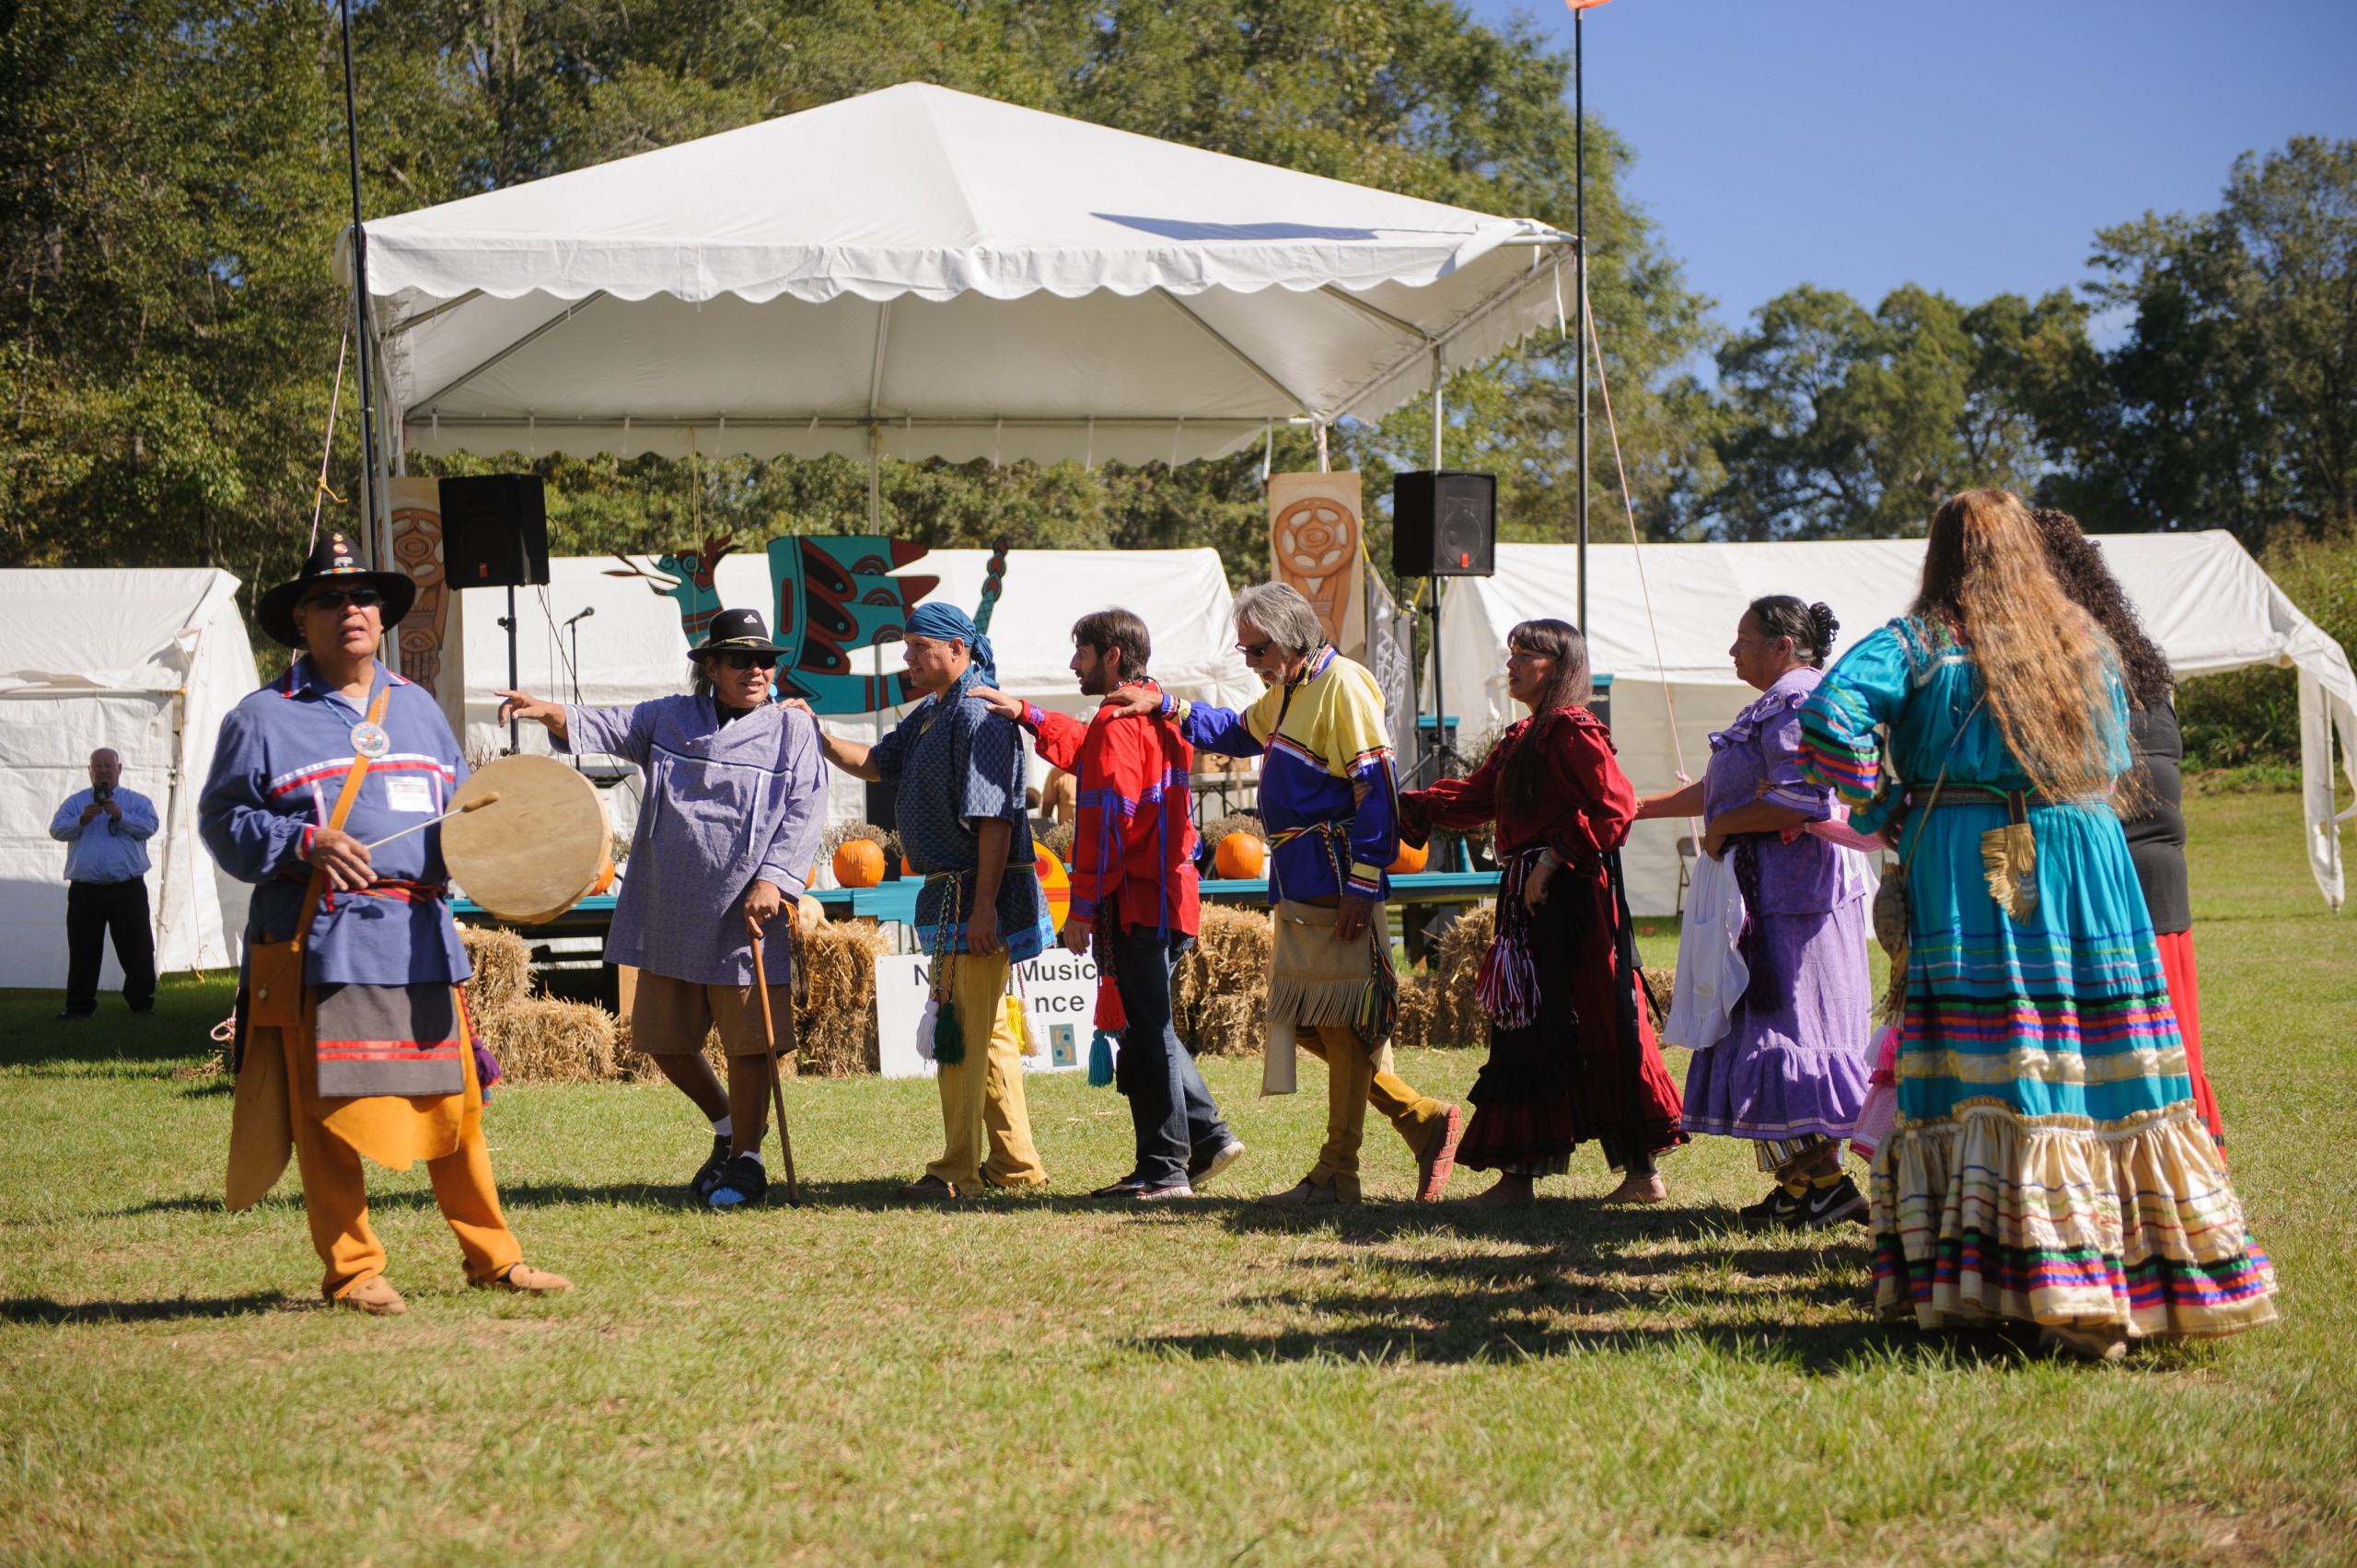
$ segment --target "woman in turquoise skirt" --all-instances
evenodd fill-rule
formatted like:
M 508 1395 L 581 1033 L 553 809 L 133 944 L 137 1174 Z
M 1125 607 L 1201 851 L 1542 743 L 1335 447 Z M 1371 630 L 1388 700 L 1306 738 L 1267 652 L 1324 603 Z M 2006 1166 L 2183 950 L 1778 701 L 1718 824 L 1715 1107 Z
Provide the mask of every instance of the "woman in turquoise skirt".
M 2113 1359 L 2135 1338 L 2226 1334 L 2273 1320 L 2273 1280 L 2197 1111 L 2154 938 L 2109 790 L 2129 766 L 2125 703 L 2107 645 L 2049 575 L 2033 519 L 2011 494 L 1986 490 L 1953 496 L 1932 520 L 1921 593 L 1910 613 L 1866 636 L 1830 670 L 1802 709 L 1802 765 L 1853 805 L 1852 825 L 1894 840 L 1909 900 L 1898 1080 L 1899 1120 L 1874 1160 L 1869 1196 L 1877 1309 L 1928 1328 L 2000 1320 L 2037 1323 L 2049 1343 L 2076 1354 Z

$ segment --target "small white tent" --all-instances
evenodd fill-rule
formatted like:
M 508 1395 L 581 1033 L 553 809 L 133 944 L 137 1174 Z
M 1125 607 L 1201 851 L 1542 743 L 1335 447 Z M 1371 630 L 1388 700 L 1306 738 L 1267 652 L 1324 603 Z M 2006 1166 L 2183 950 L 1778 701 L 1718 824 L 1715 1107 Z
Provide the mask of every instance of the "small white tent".
M 1667 712 L 1673 704 L 1687 772 L 1699 779 L 1710 756 L 1708 741 L 1754 694 L 1736 679 L 1725 651 L 1743 611 L 1753 598 L 1784 592 L 1828 603 L 1842 624 L 1840 650 L 1905 610 L 1918 587 L 1924 543 L 1915 540 L 1653 545 L 1639 552 L 1631 545 L 1591 546 L 1589 596 L 1592 667 L 1613 676 L 1613 726 L 1622 765 L 1641 792 L 1670 787 L 1678 760 Z M 2339 909 L 2344 891 L 2334 807 L 2331 736 L 2337 726 L 2344 764 L 2357 780 L 2357 680 L 2345 652 L 2297 609 L 2229 533 L 2099 535 L 2099 544 L 2152 635 L 2182 678 L 2270 663 L 2297 669 L 2302 716 L 2307 860 L 2329 906 Z M 1578 587 L 1573 546 L 1501 544 L 1495 577 L 1452 580 L 1444 597 L 1441 654 L 1448 709 L 1471 738 L 1520 716 L 1505 693 L 1503 670 L 1505 633 L 1521 619 L 1574 616 Z M 1669 913 L 1677 898 L 1680 823 L 1640 823 L 1625 855 L 1631 908 L 1642 913 Z
M 1075 714 L 1095 705 L 1078 695 L 1070 669 L 1069 627 L 1084 613 L 1111 605 L 1127 606 L 1146 620 L 1153 643 L 1152 671 L 1175 694 L 1240 707 L 1262 691 L 1234 648 L 1230 595 L 1220 556 L 1211 549 L 1160 551 L 1011 551 L 990 630 L 1003 690 Z M 586 608 L 594 613 L 579 621 L 578 700 L 593 705 L 622 705 L 686 691 L 690 671 L 677 603 L 644 581 L 603 575 L 620 564 L 609 557 L 552 560 L 549 587 L 518 590 L 518 671 L 524 689 L 548 700 L 574 701 L 573 635 L 563 624 Z M 505 733 L 496 727 L 496 690 L 506 683 L 505 590 L 472 589 L 460 593 L 468 748 L 473 756 L 505 748 Z M 927 598 L 973 611 L 979 602 L 989 553 L 983 550 L 932 550 L 902 574 L 939 577 L 940 585 Z M 761 609 L 766 621 L 774 619 L 767 559 L 756 550 L 722 558 L 715 583 L 724 606 Z M 833 715 L 824 721 L 832 731 L 864 740 L 877 734 L 877 715 Z M 857 781 L 838 779 L 833 813 L 854 819 L 863 812 Z M 897 645 L 858 655 L 888 673 L 900 667 Z M 527 750 L 546 749 L 545 732 L 527 725 L 522 738 Z
M 196 834 L 196 801 L 211 764 L 220 719 L 260 682 L 236 598 L 238 581 L 212 569 L 18 570 L 0 572 L 0 987 L 62 987 L 66 975 L 64 845 L 49 837 L 50 819 L 66 796 L 87 784 L 88 754 L 104 746 L 121 754 L 124 784 L 154 800 L 162 824 L 150 844 L 149 887 L 159 970 L 227 967 L 237 961 L 248 896 L 245 886 L 219 875 Z M 122 976 L 110 946 L 101 984 L 119 989 Z

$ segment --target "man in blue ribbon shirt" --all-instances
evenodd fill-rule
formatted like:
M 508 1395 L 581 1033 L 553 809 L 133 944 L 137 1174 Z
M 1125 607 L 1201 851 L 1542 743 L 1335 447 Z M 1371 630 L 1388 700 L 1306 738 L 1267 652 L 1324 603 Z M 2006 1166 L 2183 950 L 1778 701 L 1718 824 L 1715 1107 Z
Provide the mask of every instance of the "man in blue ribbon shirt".
M 482 1130 L 482 1080 L 458 986 L 472 972 L 451 914 L 436 819 L 466 774 L 457 741 L 434 698 L 377 660 L 384 634 L 415 601 L 415 584 L 404 574 L 366 571 L 342 533 L 319 540 L 298 577 L 261 596 L 256 620 L 296 654 L 286 673 L 241 701 L 226 718 L 198 808 L 201 835 L 224 871 L 254 886 L 248 926 L 227 1201 L 233 1210 L 257 1203 L 283 1173 L 290 1148 L 300 1165 L 305 1211 L 330 1301 L 379 1317 L 405 1311 L 404 1298 L 384 1277 L 388 1253 L 368 1222 L 363 1156 L 397 1171 L 424 1161 L 436 1203 L 457 1237 L 470 1284 L 534 1295 L 572 1290 L 566 1279 L 528 1264 L 502 1214 Z M 277 964 L 300 926 L 299 985 L 279 981 Z
M 94 1016 L 105 941 L 110 933 L 124 976 L 123 997 L 134 1016 L 152 1016 L 157 980 L 145 876 L 149 868 L 146 842 L 159 826 L 156 808 L 145 796 L 120 787 L 122 765 L 116 751 L 101 748 L 89 757 L 90 788 L 69 796 L 50 825 L 51 837 L 67 843 L 65 876 L 69 885 L 66 917 L 69 962 L 65 1006 L 61 1020 Z

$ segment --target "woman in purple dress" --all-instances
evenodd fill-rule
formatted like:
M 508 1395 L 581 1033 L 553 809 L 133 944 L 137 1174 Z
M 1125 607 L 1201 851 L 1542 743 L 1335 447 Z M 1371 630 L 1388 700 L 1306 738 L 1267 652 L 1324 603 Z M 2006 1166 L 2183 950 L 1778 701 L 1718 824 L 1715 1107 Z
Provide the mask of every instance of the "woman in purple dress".
M 1840 1141 L 1852 1128 L 1869 1088 L 1872 987 L 1865 940 L 1872 876 L 1862 856 L 1808 830 L 1834 816 L 1831 791 L 1805 778 L 1798 761 L 1800 709 L 1819 680 L 1839 626 L 1828 607 L 1781 595 L 1755 599 L 1742 618 L 1730 654 L 1737 676 L 1763 694 L 1712 739 L 1713 754 L 1704 781 L 1639 801 L 1639 819 L 1703 816 L 1703 853 L 1731 861 L 1747 915 L 1738 947 L 1749 975 L 1722 1039 L 1692 1055 L 1685 1085 L 1685 1130 L 1748 1139 L 1777 1184 L 1763 1200 L 1738 1212 L 1747 1226 L 1802 1225 L 1816 1228 L 1865 1217 L 1866 1201 L 1840 1168 Z

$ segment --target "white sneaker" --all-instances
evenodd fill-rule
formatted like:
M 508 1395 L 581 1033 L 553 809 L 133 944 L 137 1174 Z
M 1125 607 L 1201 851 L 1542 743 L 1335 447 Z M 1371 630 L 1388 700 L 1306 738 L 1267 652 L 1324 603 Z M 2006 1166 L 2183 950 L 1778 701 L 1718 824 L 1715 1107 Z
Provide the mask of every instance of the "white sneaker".
M 1190 1163 L 1188 1178 L 1190 1184 L 1201 1187 L 1240 1160 L 1247 1153 L 1246 1145 L 1232 1137 L 1206 1160 Z

